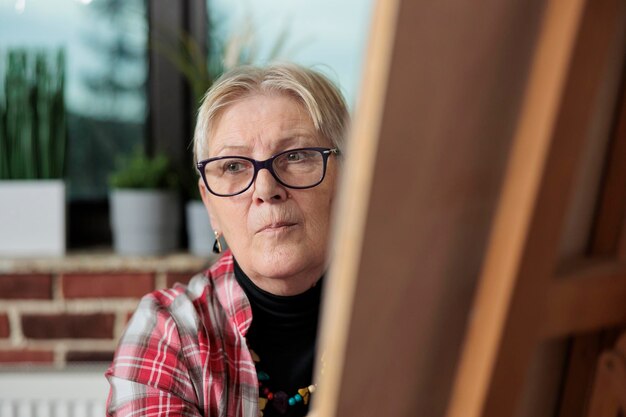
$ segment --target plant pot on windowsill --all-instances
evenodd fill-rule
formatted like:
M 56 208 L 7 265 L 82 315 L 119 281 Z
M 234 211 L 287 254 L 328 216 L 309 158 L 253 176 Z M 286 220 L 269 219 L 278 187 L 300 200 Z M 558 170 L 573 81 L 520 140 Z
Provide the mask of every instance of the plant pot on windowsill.
M 64 256 L 66 248 L 66 236 L 65 183 L 61 180 L 0 180 L 0 256 L 19 257 L 48 256 Z
M 64 101 L 64 75 L 65 61 L 63 49 L 54 53 L 42 50 L 35 51 L 19 48 L 9 50 L 6 55 L 6 68 L 4 80 L 5 90 L 0 100 L 0 256 L 21 257 L 48 256 L 64 256 L 66 248 L 66 217 L 65 202 L 66 188 L 63 179 L 67 139 L 66 116 Z
M 120 255 L 143 256 L 162 255 L 177 250 L 180 245 L 180 232 L 181 218 L 179 196 L 175 189 L 176 179 L 165 156 L 150 158 L 138 153 L 118 171 L 111 176 L 109 182 L 111 188 L 109 198 L 114 251 Z

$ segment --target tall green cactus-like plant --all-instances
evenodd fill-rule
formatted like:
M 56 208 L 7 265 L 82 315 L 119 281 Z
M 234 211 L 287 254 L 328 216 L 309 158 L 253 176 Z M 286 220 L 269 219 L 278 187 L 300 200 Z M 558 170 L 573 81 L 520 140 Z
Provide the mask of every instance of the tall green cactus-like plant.
M 37 179 L 62 178 L 64 173 L 67 138 L 66 115 L 64 101 L 65 56 L 63 50 L 59 50 L 53 55 L 44 51 L 30 51 L 26 49 L 15 49 L 7 51 L 6 70 L 4 81 L 4 96 L 0 102 L 0 179 Z

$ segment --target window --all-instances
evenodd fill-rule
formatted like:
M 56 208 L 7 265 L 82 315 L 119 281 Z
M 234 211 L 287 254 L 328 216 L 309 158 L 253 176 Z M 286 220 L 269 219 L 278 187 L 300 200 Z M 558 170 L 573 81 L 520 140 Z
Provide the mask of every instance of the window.
M 66 180 L 68 204 L 68 247 L 80 247 L 109 244 L 110 236 L 107 203 L 107 178 L 120 156 L 145 147 L 148 115 L 147 94 L 148 68 L 148 31 L 147 2 L 143 0 L 1 0 L 0 14 L 0 80 L 4 80 L 5 55 L 10 48 L 53 51 L 63 48 L 66 57 L 65 98 L 67 113 L 68 140 L 66 160 Z
M 66 56 L 66 97 L 68 132 L 68 148 L 66 170 L 69 201 L 106 199 L 106 179 L 118 156 L 144 146 L 147 114 L 146 84 L 148 71 L 147 60 L 147 33 L 146 6 L 144 0 L 4 0 L 0 15 L 0 63 L 5 62 L 4 56 L 9 48 L 26 48 L 35 50 L 64 48 Z
M 214 36 L 221 42 L 226 42 L 234 37 L 245 37 L 247 33 L 251 34 L 249 55 L 244 57 L 256 63 L 267 62 L 273 55 L 272 50 L 281 42 L 285 42 L 278 57 L 316 68 L 324 73 L 340 86 L 350 107 L 354 106 L 359 85 L 372 8 L 372 0 L 347 0 L 343 1 L 325 0 L 295 0 L 286 2 L 281 0 L 247 1 L 238 0 L 206 0 Z

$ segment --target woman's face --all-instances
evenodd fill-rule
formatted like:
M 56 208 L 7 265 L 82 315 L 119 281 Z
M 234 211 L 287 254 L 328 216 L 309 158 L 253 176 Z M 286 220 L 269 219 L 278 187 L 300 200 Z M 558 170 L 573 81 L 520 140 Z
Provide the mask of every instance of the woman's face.
M 267 169 L 260 170 L 253 185 L 241 194 L 230 197 L 218 197 L 206 191 L 203 182 L 199 183 L 204 203 L 210 215 L 213 228 L 222 233 L 242 269 L 260 287 L 275 294 L 288 295 L 300 293 L 311 287 L 324 272 L 332 203 L 337 179 L 338 160 L 332 155 L 328 161 L 326 175 L 322 183 L 315 187 L 307 189 L 290 189 L 278 183 Z M 301 104 L 288 96 L 278 95 L 254 95 L 238 101 L 223 110 L 210 137 L 208 149 L 209 157 L 224 156 L 243 156 L 264 160 L 285 150 L 306 147 L 332 147 L 331 143 L 316 132 L 312 120 Z

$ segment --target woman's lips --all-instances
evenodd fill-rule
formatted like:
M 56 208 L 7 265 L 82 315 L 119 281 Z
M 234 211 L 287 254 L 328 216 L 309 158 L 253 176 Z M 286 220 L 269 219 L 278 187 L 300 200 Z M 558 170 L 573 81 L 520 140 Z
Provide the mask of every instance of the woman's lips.
M 262 227 L 257 233 L 266 232 L 276 232 L 286 230 L 291 227 L 296 225 L 296 223 L 288 222 L 277 222 L 275 223 L 271 223 Z

